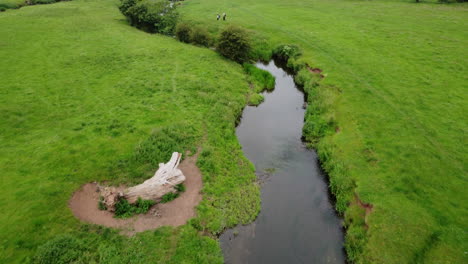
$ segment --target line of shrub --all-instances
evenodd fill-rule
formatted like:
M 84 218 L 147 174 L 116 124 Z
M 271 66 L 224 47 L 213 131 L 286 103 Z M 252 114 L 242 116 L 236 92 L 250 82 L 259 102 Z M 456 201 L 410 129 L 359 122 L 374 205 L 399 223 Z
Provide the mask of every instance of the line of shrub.
M 248 32 L 240 27 L 232 25 L 227 26 L 220 34 L 217 41 L 211 36 L 205 28 L 193 26 L 184 22 L 177 23 L 179 15 L 176 9 L 177 5 L 172 2 L 164 0 L 121 0 L 119 9 L 129 22 L 133 26 L 150 33 L 159 33 L 171 36 L 175 35 L 178 40 L 185 43 L 190 43 L 201 46 L 208 47 L 215 46 L 217 51 L 222 55 L 227 58 L 240 63 L 248 61 L 252 58 L 251 54 L 252 48 L 251 40 Z M 42 2 L 48 0 L 38 0 Z
M 176 25 L 175 35 L 178 40 L 185 43 L 190 43 L 201 46 L 208 47 L 214 46 L 219 53 L 225 57 L 239 63 L 247 62 L 252 59 L 251 53 L 252 47 L 250 35 L 247 31 L 240 27 L 233 25 L 227 26 L 220 34 L 217 40 L 210 35 L 206 29 L 189 24 L 185 22 L 181 22 Z
M 190 43 L 201 46 L 208 47 L 212 46 L 214 42 L 213 38 L 211 36 L 206 29 L 200 27 L 196 27 L 184 22 L 182 22 L 177 24 L 175 31 L 175 35 L 178 40 L 185 43 Z
M 122 0 L 119 9 L 123 13 L 131 25 L 150 33 L 159 33 L 167 35 L 172 35 L 174 31 L 177 21 L 179 15 L 176 9 L 176 5 L 169 1 L 163 0 L 153 1 L 155 0 Z
M 24 2 L 19 4 L 15 3 L 0 3 L 0 12 L 6 11 L 8 9 L 16 9 L 20 8 L 24 6 L 34 5 L 45 4 L 50 4 L 58 2 L 66 1 L 70 1 L 68 0 L 27 0 Z

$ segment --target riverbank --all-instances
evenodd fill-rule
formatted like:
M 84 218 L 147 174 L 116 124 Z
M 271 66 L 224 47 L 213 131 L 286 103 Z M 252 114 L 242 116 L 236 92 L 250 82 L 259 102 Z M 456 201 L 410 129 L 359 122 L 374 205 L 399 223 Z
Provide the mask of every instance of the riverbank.
M 458 234 L 462 234 L 467 216 L 463 192 L 466 158 L 459 142 L 465 142 L 466 121 L 464 117 L 466 96 L 462 87 L 466 86 L 465 71 L 467 67 L 466 48 L 467 34 L 459 27 L 466 18 L 466 4 L 451 5 L 386 1 L 372 2 L 321 1 L 258 1 L 254 3 L 247 1 L 228 2 L 191 0 L 186 2 L 181 10 L 185 19 L 215 32 L 224 26 L 210 15 L 221 11 L 228 13 L 229 22 L 254 30 L 258 48 L 268 51 L 280 44 L 296 44 L 304 50 L 301 62 L 323 70 L 324 79 L 311 92 L 316 104 L 309 104 L 306 123 L 311 126 L 318 121 L 331 126 L 315 145 L 322 162 L 332 164 L 324 167 L 329 171 L 331 188 L 337 194 L 345 194 L 345 199 L 338 199 L 337 209 L 345 213 L 349 227 L 346 242 L 350 260 L 360 262 L 406 263 L 411 262 L 463 262 L 466 243 Z M 362 204 L 372 206 L 372 211 L 368 214 Z M 355 191 L 349 193 L 349 186 Z
M 262 93 L 266 100 L 257 107 L 246 107 L 243 112 L 242 119 L 236 131 L 246 157 L 254 164 L 261 184 L 262 208 L 257 219 L 249 225 L 236 227 L 223 233 L 220 238 L 226 263 L 345 263 L 342 221 L 337 215 L 330 200 L 326 178 L 321 169 L 316 154 L 307 148 L 302 140 L 302 130 L 305 112 L 304 103 L 305 95 L 295 84 L 293 76 L 288 74 L 271 60 L 268 64 L 257 63 L 256 66 L 271 73 L 277 80 L 273 91 Z

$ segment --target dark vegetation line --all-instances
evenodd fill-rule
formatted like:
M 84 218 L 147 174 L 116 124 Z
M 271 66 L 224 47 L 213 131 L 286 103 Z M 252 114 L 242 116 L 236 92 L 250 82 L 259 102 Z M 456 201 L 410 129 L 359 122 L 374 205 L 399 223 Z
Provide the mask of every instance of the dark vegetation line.
M 0 2 L 0 12 L 6 11 L 8 9 L 18 9 L 25 6 L 37 5 L 44 4 L 50 4 L 59 2 L 72 1 L 70 0 L 26 0 L 25 2 L 17 4 L 15 3 L 4 3 Z

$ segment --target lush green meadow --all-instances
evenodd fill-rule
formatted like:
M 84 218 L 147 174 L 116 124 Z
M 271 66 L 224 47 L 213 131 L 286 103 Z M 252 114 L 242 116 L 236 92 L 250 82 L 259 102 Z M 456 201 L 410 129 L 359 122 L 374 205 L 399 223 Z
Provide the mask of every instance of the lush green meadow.
M 0 13 L 0 166 L 2 191 L 0 195 L 0 263 L 23 263 L 32 259 L 37 248 L 57 235 L 69 234 L 41 248 L 41 260 L 47 260 L 53 248 L 70 252 L 64 258 L 73 259 L 78 256 L 82 263 L 212 263 L 223 262 L 219 244 L 209 235 L 218 233 L 226 227 L 251 221 L 259 211 L 259 193 L 252 164 L 244 158 L 234 132 L 235 122 L 245 104 L 249 86 L 242 66 L 225 59 L 213 51 L 181 43 L 169 37 L 148 34 L 129 26 L 117 8 L 118 1 L 94 1 L 79 0 L 48 5 L 30 6 Z M 182 228 L 167 228 L 141 233 L 131 238 L 120 236 L 115 231 L 81 224 L 73 216 L 67 204 L 73 192 L 86 182 L 106 180 L 113 183 L 136 183 L 153 174 L 159 163 L 167 161 L 173 151 L 196 150 L 200 146 L 202 151 L 197 162 L 203 173 L 203 200 L 198 208 L 198 217 Z
M 228 22 L 238 24 L 255 31 L 257 41 L 272 48 L 281 43 L 299 45 L 303 50 L 301 61 L 324 70 L 325 78 L 313 95 L 327 122 L 334 126 L 333 133 L 328 133 L 316 146 L 321 157 L 326 160 L 330 173 L 332 185 L 350 184 L 361 201 L 374 205 L 365 222 L 356 220 L 349 226 L 346 245 L 350 259 L 358 262 L 393 263 L 466 263 L 468 243 L 466 229 L 468 220 L 467 171 L 468 160 L 466 154 L 467 108 L 468 6 L 463 4 L 414 3 L 410 1 L 276 0 L 239 0 L 235 1 L 191 0 L 185 2 L 182 9 L 184 20 L 208 26 L 211 32 L 217 32 L 223 25 L 215 20 L 216 13 L 227 12 Z M 359 214 L 364 216 L 364 209 L 359 210 L 354 194 L 347 194 L 344 200 L 354 204 L 346 214 Z
M 223 262 L 219 246 L 209 235 L 218 233 L 226 227 L 251 221 L 259 210 L 259 194 L 251 164 L 244 158 L 234 133 L 234 123 L 247 99 L 249 77 L 245 75 L 241 66 L 222 58 L 211 50 L 180 43 L 169 37 L 147 34 L 129 26 L 117 9 L 118 1 L 77 0 L 50 5 L 32 6 L 0 13 L 0 167 L 2 190 L 0 197 L 0 263 L 22 263 L 32 259 L 37 247 L 60 234 L 69 234 L 42 247 L 41 258 L 47 260 L 47 248 L 61 247 L 84 263 L 100 262 L 105 263 L 204 263 Z M 181 5 L 182 18 L 216 33 L 227 24 L 234 23 L 252 30 L 257 52 L 268 58 L 271 50 L 279 44 L 297 44 L 304 53 L 298 62 L 323 69 L 325 77 L 318 87 L 308 90 L 311 104 L 307 115 L 305 137 L 317 117 L 333 127 L 315 145 L 329 175 L 332 188 L 338 194 L 337 209 L 345 212 L 348 231 L 346 246 L 350 259 L 360 263 L 466 263 L 468 210 L 466 193 L 467 175 L 466 139 L 468 31 L 466 27 L 468 16 L 466 4 L 413 3 L 409 1 L 279 0 L 238 0 L 234 1 L 188 0 Z M 198 162 L 203 174 L 204 198 L 198 209 L 198 217 L 182 228 L 164 228 L 127 238 L 112 230 L 80 224 L 72 215 L 66 204 L 72 193 L 85 182 L 106 180 L 115 183 L 139 183 L 174 151 L 196 150 L 200 145 L 203 149 Z M 374 206 L 367 217 L 355 197 Z M 216 21 L 216 13 L 227 13 L 228 22 Z

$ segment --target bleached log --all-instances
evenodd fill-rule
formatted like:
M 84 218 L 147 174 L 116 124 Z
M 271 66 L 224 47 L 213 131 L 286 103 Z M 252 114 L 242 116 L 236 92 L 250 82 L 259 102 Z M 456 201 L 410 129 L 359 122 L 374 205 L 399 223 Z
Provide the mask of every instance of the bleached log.
M 159 168 L 156 172 L 153 177 L 147 180 L 141 184 L 129 188 L 124 191 L 123 196 L 131 203 L 137 202 L 138 196 L 145 200 L 150 200 L 159 201 L 163 195 L 169 192 L 175 192 L 174 186 L 181 183 L 186 179 L 181 170 L 177 168 L 180 162 L 181 157 L 181 153 L 174 152 L 169 162 L 165 164 L 163 163 L 159 163 Z
M 177 169 L 182 155 L 176 151 L 172 155 L 170 160 L 166 164 L 160 163 L 158 168 L 153 177 L 136 186 L 130 187 L 122 191 L 114 187 L 102 187 L 99 189 L 100 195 L 104 198 L 103 202 L 104 202 L 108 210 L 113 211 L 115 203 L 122 197 L 126 199 L 131 203 L 136 202 L 139 197 L 145 200 L 152 200 L 158 202 L 160 201 L 162 196 L 170 192 L 175 192 L 175 186 L 185 181 L 186 179 L 181 170 Z

